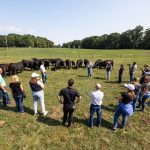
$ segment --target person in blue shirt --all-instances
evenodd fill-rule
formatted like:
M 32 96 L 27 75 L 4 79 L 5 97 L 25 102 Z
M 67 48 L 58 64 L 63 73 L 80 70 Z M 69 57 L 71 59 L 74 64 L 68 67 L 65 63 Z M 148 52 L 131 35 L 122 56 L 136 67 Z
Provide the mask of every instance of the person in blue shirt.
M 115 110 L 114 119 L 114 123 L 112 129 L 114 131 L 116 131 L 116 129 L 118 126 L 118 120 L 121 115 L 122 115 L 122 128 L 124 128 L 126 124 L 127 120 L 127 116 L 131 116 L 133 113 L 133 109 L 132 102 L 135 98 L 135 94 L 134 92 L 135 88 L 133 84 L 125 84 L 123 85 L 127 88 L 127 92 L 123 92 L 121 93 L 121 97 L 117 99 L 119 99 L 119 105 L 116 111 Z
M 9 103 L 10 105 L 10 98 L 8 92 L 6 88 L 6 84 L 4 78 L 2 76 L 2 71 L 3 73 L 2 68 L 0 68 L 0 94 L 3 100 L 3 106 L 6 107 Z

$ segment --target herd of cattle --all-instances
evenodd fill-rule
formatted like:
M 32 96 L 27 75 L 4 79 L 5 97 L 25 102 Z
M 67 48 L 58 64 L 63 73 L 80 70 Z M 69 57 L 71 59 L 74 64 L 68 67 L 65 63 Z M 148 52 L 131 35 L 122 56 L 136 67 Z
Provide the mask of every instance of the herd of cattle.
M 65 61 L 59 58 L 53 59 L 45 59 L 47 58 L 42 59 L 32 58 L 31 60 L 27 60 L 23 59 L 21 62 L 5 64 L 0 64 L 0 68 L 2 68 L 3 72 L 2 76 L 3 75 L 5 78 L 7 75 L 11 75 L 19 73 L 28 68 L 32 70 L 39 70 L 41 63 L 44 62 L 44 65 L 46 69 L 49 69 L 50 66 L 52 66 L 51 69 L 52 70 L 54 71 L 62 68 L 67 69 L 72 69 L 70 68 L 77 69 L 82 67 L 86 67 L 88 65 L 89 61 L 88 59 L 83 59 L 85 60 L 80 59 L 76 61 L 77 62 L 67 59 Z M 113 60 L 105 60 L 99 59 L 94 63 L 93 68 L 97 68 L 101 69 L 102 68 L 106 68 L 108 61 L 113 65 L 114 64 Z

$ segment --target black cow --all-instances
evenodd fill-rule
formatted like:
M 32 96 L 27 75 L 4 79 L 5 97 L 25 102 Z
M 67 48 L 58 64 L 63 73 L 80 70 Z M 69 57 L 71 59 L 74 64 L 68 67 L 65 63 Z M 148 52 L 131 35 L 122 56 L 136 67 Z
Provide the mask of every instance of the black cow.
M 113 60 L 104 60 L 101 64 L 101 68 L 106 68 L 107 64 L 108 64 L 109 61 L 110 63 L 112 66 L 112 68 L 114 64 Z
M 68 58 L 66 61 L 66 69 L 71 69 L 72 64 L 72 60 L 71 62 Z
M 80 60 L 77 60 L 76 65 L 76 69 L 80 67 L 82 67 L 83 60 L 82 59 L 78 59 Z
M 16 62 L 18 63 L 10 63 L 9 66 L 9 75 L 18 74 L 16 73 L 21 73 L 21 72 L 23 69 L 23 64 L 20 62 Z
M 97 61 L 96 59 L 95 65 L 94 63 L 93 68 L 97 68 L 100 69 L 102 65 L 103 62 L 102 59 L 98 59 Z
M 0 64 L 0 68 L 1 68 L 3 72 L 2 71 L 2 76 L 6 77 L 7 73 L 9 70 L 9 64 Z
M 90 61 L 88 59 L 84 59 L 84 67 L 86 68 Z

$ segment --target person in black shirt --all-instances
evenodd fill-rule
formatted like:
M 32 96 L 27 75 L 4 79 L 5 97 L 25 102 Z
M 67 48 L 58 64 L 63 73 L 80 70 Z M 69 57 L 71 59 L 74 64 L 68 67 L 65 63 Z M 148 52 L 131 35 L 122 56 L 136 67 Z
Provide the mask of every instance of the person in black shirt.
M 67 88 L 63 88 L 59 93 L 57 97 L 58 101 L 62 104 L 63 104 L 63 110 L 64 114 L 63 119 L 63 123 L 62 123 L 64 126 L 67 120 L 67 116 L 68 118 L 68 127 L 70 127 L 72 123 L 73 114 L 75 107 L 75 103 L 78 103 L 79 102 L 81 97 L 79 93 L 76 89 L 73 88 L 74 82 L 74 81 L 75 80 L 71 79 L 69 80 L 68 81 L 68 86 Z M 76 97 L 78 98 L 76 101 Z M 68 116 L 69 113 L 69 118 Z
M 16 105 L 16 107 L 18 111 L 19 112 L 23 113 L 24 112 L 23 105 L 23 92 L 24 90 L 22 85 L 19 81 L 19 79 L 17 75 L 13 75 L 15 76 L 12 76 L 12 81 L 9 85 L 10 88 L 14 99 L 15 99 Z
M 120 66 L 119 72 L 118 83 L 121 83 L 122 81 L 122 76 L 124 71 L 124 67 L 122 63 Z

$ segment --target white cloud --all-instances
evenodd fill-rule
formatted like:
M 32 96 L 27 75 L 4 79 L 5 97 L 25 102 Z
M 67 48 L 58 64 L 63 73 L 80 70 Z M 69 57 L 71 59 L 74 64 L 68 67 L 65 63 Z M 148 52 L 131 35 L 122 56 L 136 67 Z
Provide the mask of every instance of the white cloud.
M 7 34 L 12 33 L 25 34 L 34 34 L 35 32 L 35 30 L 34 29 L 30 29 L 22 28 L 14 26 L 10 25 L 12 26 L 0 26 L 0 33 Z

